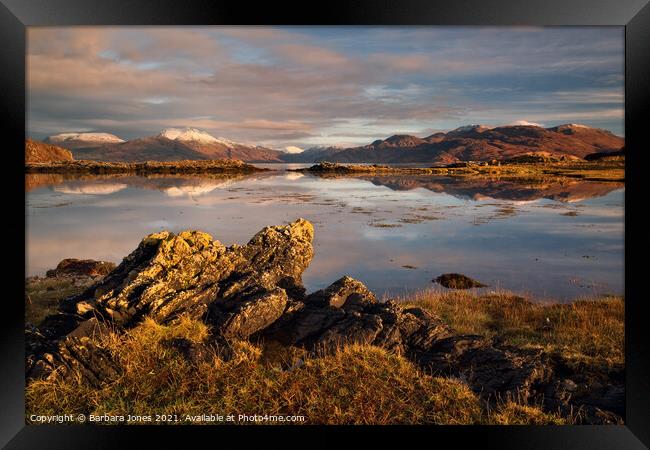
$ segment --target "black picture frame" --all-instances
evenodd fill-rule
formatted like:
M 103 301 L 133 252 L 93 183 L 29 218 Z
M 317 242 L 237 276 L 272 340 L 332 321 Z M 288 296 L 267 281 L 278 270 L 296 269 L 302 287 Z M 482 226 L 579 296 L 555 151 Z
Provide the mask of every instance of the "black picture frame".
M 442 438 L 457 447 L 472 442 L 484 448 L 623 449 L 647 448 L 650 444 L 650 363 L 648 330 L 643 293 L 643 263 L 644 249 L 642 231 L 644 210 L 637 188 L 643 183 L 644 147 L 647 126 L 644 120 L 650 106 L 650 7 L 647 0 L 500 0 L 496 1 L 464 0 L 450 2 L 419 0 L 361 0 L 295 4 L 229 2 L 202 0 L 0 0 L 0 107 L 4 127 L 3 186 L 14 202 L 5 220 L 7 248 L 12 247 L 4 284 L 12 288 L 5 292 L 0 330 L 1 362 L 0 444 L 8 448 L 126 448 L 144 433 L 147 444 L 184 442 L 186 448 L 198 437 L 219 446 L 225 432 L 239 439 L 269 435 L 268 442 L 296 442 L 311 446 L 328 445 L 352 434 L 383 440 L 396 431 L 412 434 L 413 442 L 442 443 Z M 116 427 L 81 425 L 24 425 L 24 327 L 23 296 L 25 229 L 23 199 L 16 193 L 23 186 L 25 123 L 25 62 L 26 26 L 120 25 L 291 25 L 458 25 L 625 26 L 625 131 L 627 160 L 625 201 L 626 395 L 626 425 L 619 426 L 395 427 L 297 427 L 244 427 L 240 428 L 202 427 Z M 324 431 L 316 440 L 306 440 L 305 433 Z M 299 434 L 291 438 L 284 436 L 291 431 Z

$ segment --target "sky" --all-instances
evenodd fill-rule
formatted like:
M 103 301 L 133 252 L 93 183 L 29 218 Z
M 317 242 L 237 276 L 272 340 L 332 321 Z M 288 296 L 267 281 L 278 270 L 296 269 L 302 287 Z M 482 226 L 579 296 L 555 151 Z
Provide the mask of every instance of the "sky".
M 363 145 L 401 132 L 423 137 L 469 124 L 499 125 L 529 123 L 549 127 L 565 123 L 578 123 L 606 129 L 624 136 L 624 27 L 248 27 L 175 27 L 28 27 L 27 72 L 27 135 L 36 139 L 63 132 L 108 132 L 127 140 L 152 135 L 171 127 L 196 127 L 216 136 L 294 152 L 317 145 Z

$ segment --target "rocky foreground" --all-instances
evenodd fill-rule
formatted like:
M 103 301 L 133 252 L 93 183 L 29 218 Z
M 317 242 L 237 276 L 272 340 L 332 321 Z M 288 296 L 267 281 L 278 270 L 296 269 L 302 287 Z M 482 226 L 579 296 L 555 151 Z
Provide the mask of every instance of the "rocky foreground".
M 201 358 L 212 346 L 227 347 L 242 341 L 264 342 L 287 348 L 302 348 L 312 352 L 327 353 L 347 344 L 370 344 L 407 357 L 429 373 L 460 379 L 487 402 L 514 396 L 520 401 L 542 404 L 545 410 L 570 414 L 579 409 L 583 423 L 622 423 L 624 397 L 623 372 L 609 369 L 586 368 L 540 349 L 516 347 L 477 335 L 458 334 L 438 317 L 418 307 L 406 307 L 394 301 L 380 302 L 361 282 L 345 276 L 325 289 L 307 294 L 300 278 L 312 259 L 314 230 L 310 222 L 300 219 L 286 226 L 266 227 L 254 236 L 247 245 L 227 247 L 198 230 L 177 233 L 162 232 L 150 235 L 110 273 L 79 295 L 68 297 L 61 302 L 57 313 L 46 318 L 38 327 L 27 331 L 27 377 L 31 380 L 71 376 L 82 377 L 86 383 L 98 387 L 119 377 L 121 368 L 113 360 L 112 354 L 96 344 L 92 338 L 105 333 L 125 333 L 147 320 L 166 325 L 181 317 L 198 318 L 210 326 L 210 338 L 200 343 L 188 341 L 176 344 L 191 359 Z
M 110 162 L 83 160 L 40 162 L 26 163 L 25 167 L 26 173 L 62 173 L 85 174 L 201 174 L 228 173 L 244 173 L 263 172 L 268 170 L 247 164 L 242 161 L 225 159 L 223 160 L 195 160 L 173 161 L 152 161 L 128 163 L 124 162 Z

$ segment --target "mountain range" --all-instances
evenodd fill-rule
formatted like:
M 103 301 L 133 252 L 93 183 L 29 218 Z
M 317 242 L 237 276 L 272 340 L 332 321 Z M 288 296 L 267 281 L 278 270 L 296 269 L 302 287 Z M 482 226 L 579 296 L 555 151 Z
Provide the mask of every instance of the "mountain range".
M 492 128 L 480 125 L 465 126 L 445 133 L 439 132 L 423 138 L 410 135 L 394 135 L 382 140 L 377 140 L 365 146 L 341 149 L 332 148 L 324 149 L 318 153 L 306 155 L 306 160 L 299 159 L 302 154 L 292 155 L 294 162 L 313 162 L 324 161 L 350 163 L 365 162 L 388 163 L 433 163 L 446 164 L 462 161 L 483 161 L 508 159 L 523 154 L 543 151 L 555 155 L 569 155 L 581 158 L 594 153 L 619 151 L 624 145 L 624 139 L 606 130 L 575 124 L 567 124 L 551 128 L 523 125 L 496 127 Z
M 239 143 L 223 138 L 217 138 L 204 131 L 193 128 L 168 128 L 155 135 L 126 141 L 116 136 L 105 133 L 66 133 L 45 138 L 45 142 L 52 143 L 71 150 L 75 159 L 98 160 L 116 162 L 140 162 L 149 160 L 164 161 L 189 160 L 236 159 L 252 162 L 283 162 L 281 158 L 284 152 L 259 146 Z M 68 137 L 63 140 L 62 136 Z
M 238 159 L 248 162 L 286 162 L 307 163 L 323 161 L 350 163 L 366 162 L 373 163 L 421 163 L 446 164 L 462 161 L 478 161 L 501 160 L 528 153 L 543 151 L 555 155 L 570 155 L 582 158 L 595 153 L 618 152 L 624 147 L 624 139 L 606 130 L 578 124 L 567 124 L 549 128 L 527 125 L 519 125 L 492 127 L 481 125 L 468 125 L 446 132 L 438 132 L 425 137 L 402 134 L 398 134 L 358 147 L 312 147 L 300 153 L 289 153 L 260 146 L 235 142 L 224 138 L 217 138 L 204 131 L 193 128 L 178 129 L 174 128 L 167 129 L 154 136 L 139 138 L 127 141 L 107 133 L 65 133 L 48 137 L 45 142 L 69 149 L 76 159 L 115 161 Z

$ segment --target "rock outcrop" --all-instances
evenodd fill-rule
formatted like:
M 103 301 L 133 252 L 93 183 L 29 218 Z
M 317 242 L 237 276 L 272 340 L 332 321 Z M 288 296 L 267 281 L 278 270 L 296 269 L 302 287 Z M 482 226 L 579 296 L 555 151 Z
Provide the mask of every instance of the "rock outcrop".
M 443 274 L 431 281 L 433 281 L 445 287 L 451 289 L 466 289 L 486 287 L 488 286 L 471 278 L 463 274 L 453 273 L 446 273 L 448 274 Z
M 347 343 L 373 344 L 407 356 L 429 372 L 464 379 L 473 390 L 489 399 L 512 395 L 545 403 L 552 410 L 584 407 L 591 422 L 617 422 L 622 411 L 622 390 L 606 392 L 607 402 L 588 389 L 576 390 L 576 383 L 586 383 L 558 357 L 540 351 L 507 347 L 480 336 L 457 334 L 439 318 L 420 308 L 408 308 L 393 301 L 380 302 L 362 283 L 345 276 L 325 289 L 306 295 L 301 276 L 313 257 L 313 225 L 300 218 L 291 224 L 264 228 L 245 245 L 227 247 L 207 234 L 197 231 L 185 231 L 178 234 L 163 232 L 150 235 L 108 275 L 81 294 L 62 300 L 58 313 L 45 319 L 37 329 L 29 332 L 27 342 L 27 378 L 63 376 L 73 367 L 96 386 L 117 376 L 119 371 L 107 353 L 89 338 L 106 332 L 107 327 L 117 331 L 130 329 L 146 317 L 165 324 L 185 313 L 200 318 L 211 325 L 213 341 L 221 345 L 235 339 L 247 339 L 303 348 L 312 352 L 328 351 Z M 190 356 L 199 358 L 202 351 L 179 344 Z
M 81 260 L 73 258 L 68 258 L 59 262 L 56 268 L 46 271 L 46 277 L 51 278 L 65 276 L 75 276 L 98 277 L 106 275 L 115 269 L 116 265 L 113 263 L 105 261 L 85 260 Z

